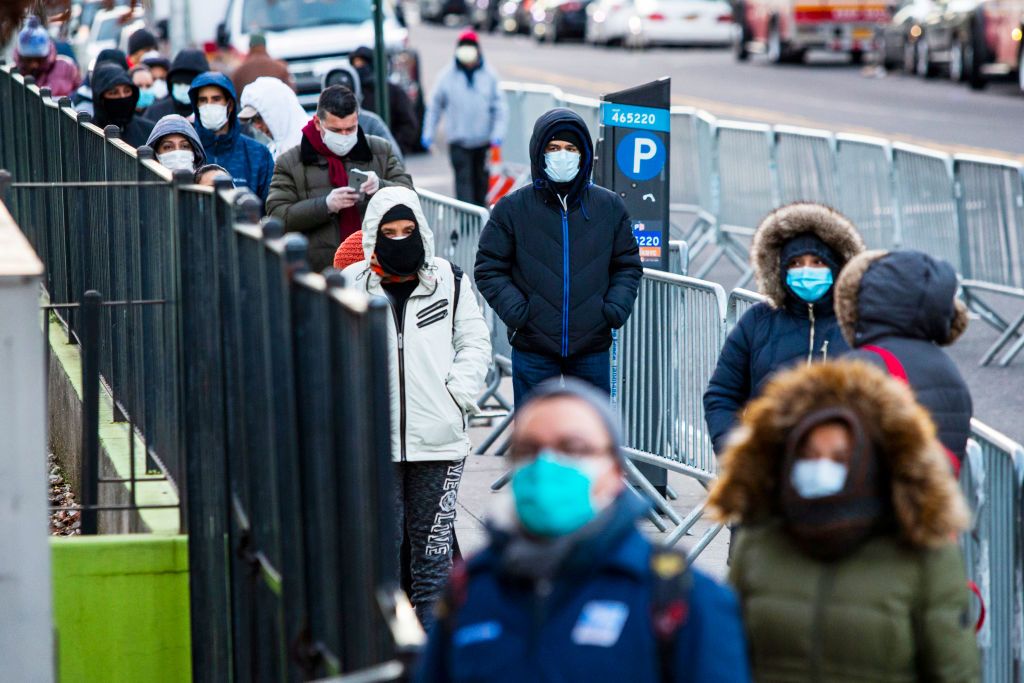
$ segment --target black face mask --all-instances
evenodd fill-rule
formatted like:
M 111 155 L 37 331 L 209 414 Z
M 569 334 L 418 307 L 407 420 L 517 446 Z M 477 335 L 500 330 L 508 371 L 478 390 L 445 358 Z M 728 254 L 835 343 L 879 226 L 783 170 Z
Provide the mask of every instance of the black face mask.
M 417 228 L 412 234 L 403 239 L 391 239 L 378 232 L 374 252 L 381 267 L 387 273 L 398 276 L 410 276 L 414 274 L 421 268 L 425 261 L 425 250 L 422 238 Z
M 134 115 L 137 101 L 136 97 L 123 97 L 125 98 L 108 99 L 104 98 L 103 103 L 103 109 L 105 113 L 108 124 L 116 125 L 122 128 L 128 124 Z

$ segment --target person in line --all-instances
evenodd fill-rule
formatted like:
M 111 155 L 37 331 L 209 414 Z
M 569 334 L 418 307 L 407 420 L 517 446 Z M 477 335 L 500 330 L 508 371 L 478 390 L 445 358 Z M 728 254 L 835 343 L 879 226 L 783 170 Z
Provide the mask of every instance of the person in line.
M 742 524 L 743 531 L 732 551 L 730 579 L 740 598 L 755 681 L 846 682 L 944 681 L 966 683 L 980 680 L 979 657 L 970 610 L 970 592 L 956 535 L 967 527 L 969 513 L 928 416 L 907 386 L 866 362 L 842 360 L 802 367 L 777 374 L 745 411 L 735 436 L 722 457 L 722 471 L 709 496 L 709 508 L 720 520 Z
M 142 63 L 145 54 L 154 51 L 158 51 L 158 45 L 156 36 L 145 28 L 142 28 L 135 31 L 128 37 L 127 48 L 127 55 L 130 66 L 136 66 Z
M 409 541 L 410 599 L 422 623 L 429 627 L 434 608 L 451 568 L 457 490 L 471 445 L 467 432 L 468 418 L 479 410 L 474 400 L 482 391 L 491 356 L 490 337 L 467 274 L 434 254 L 434 236 L 422 211 L 417 194 L 412 189 L 392 186 L 380 189 L 369 202 L 362 226 L 363 260 L 342 271 L 355 288 L 388 299 L 393 315 L 389 323 L 392 459 L 396 464 L 396 507 L 400 527 L 395 552 L 399 557 L 403 537 Z
M 698 570 L 688 569 L 681 553 L 657 548 L 636 528 L 648 505 L 624 486 L 620 428 L 604 394 L 584 383 L 568 377 L 563 384 L 554 379 L 540 386 L 517 414 L 509 454 L 513 471 L 511 494 L 503 492 L 486 526 L 489 540 L 484 550 L 456 568 L 443 598 L 416 679 L 419 683 L 470 681 L 494 683 L 533 681 L 741 683 L 750 680 L 743 632 L 735 594 Z
M 205 164 L 206 156 L 201 142 L 193 126 L 183 117 L 173 114 L 164 117 L 156 123 L 146 143 L 153 151 L 158 162 L 172 171 L 183 170 L 193 172 Z
M 201 74 L 210 71 L 209 64 L 205 55 L 201 50 L 193 49 L 184 49 L 175 56 L 167 76 L 169 91 L 168 95 L 154 103 L 147 112 L 147 116 L 156 120 L 170 114 L 176 114 L 193 121 L 193 107 L 190 96 L 191 85 L 193 80 Z
M 835 310 L 843 336 L 854 351 L 846 356 L 871 362 L 908 382 L 919 401 L 930 413 L 938 429 L 938 437 L 948 453 L 955 473 L 965 457 L 973 408 L 971 394 L 955 363 L 940 347 L 953 344 L 968 327 L 967 307 L 956 298 L 959 285 L 956 272 L 951 264 L 918 251 L 893 251 L 868 251 L 854 258 L 843 268 L 835 287 Z
M 480 238 L 474 274 L 480 292 L 507 327 L 512 350 L 513 387 L 516 405 L 520 405 L 531 390 L 548 378 L 566 375 L 580 378 L 609 393 L 609 351 L 613 329 L 621 327 L 632 313 L 643 269 L 627 210 L 619 195 L 589 182 L 595 153 L 587 127 L 576 113 L 559 107 L 544 114 L 536 121 L 530 143 L 533 183 L 502 198 L 494 208 Z
M 388 127 L 398 142 L 404 155 L 418 151 L 420 129 L 413 105 L 405 91 L 397 84 L 387 81 L 389 104 L 389 118 L 387 122 Z M 349 56 L 350 63 L 358 75 L 363 98 L 360 103 L 364 109 L 377 114 L 376 99 L 376 76 L 374 70 L 374 52 L 371 48 L 363 46 L 356 49 Z
M 487 167 L 489 152 L 492 147 L 500 147 L 507 128 L 508 112 L 498 75 L 483 59 L 475 31 L 465 31 L 459 36 L 453 64 L 449 64 L 440 74 L 425 113 L 421 144 L 427 151 L 431 148 L 440 120 L 445 117 L 450 160 L 455 176 L 455 192 L 459 200 L 485 207 L 489 179 Z
M 250 127 L 252 137 L 268 147 L 275 160 L 285 152 L 299 145 L 302 138 L 302 130 L 310 118 L 302 108 L 294 91 L 276 77 L 259 77 L 250 83 L 241 93 L 239 119 Z
M 156 98 L 155 94 L 152 89 L 154 81 L 151 71 L 144 65 L 139 65 L 134 67 L 129 71 L 129 75 L 139 92 L 139 98 L 136 107 L 136 112 L 140 114 L 144 114 L 145 110 L 155 102 Z
M 206 164 L 195 170 L 195 184 L 203 186 L 214 187 L 217 180 L 222 179 L 231 180 L 231 177 L 227 170 L 220 166 L 215 164 Z M 231 185 L 234 186 L 233 180 Z
M 249 52 L 245 58 L 231 76 L 237 93 L 243 93 L 248 86 L 259 78 L 273 78 L 281 82 L 294 92 L 295 83 L 285 62 L 275 59 L 268 54 L 266 46 L 266 37 L 262 34 L 257 33 L 250 35 Z
M 101 51 L 97 56 L 94 64 L 79 87 L 75 91 L 71 98 L 75 110 L 93 115 L 94 111 L 93 95 L 91 79 L 97 67 L 105 63 L 114 63 L 124 70 L 128 71 L 127 59 L 122 51 L 110 47 Z
M 238 112 L 237 97 L 230 79 L 222 73 L 208 72 L 199 76 L 193 81 L 190 96 L 194 109 L 194 124 L 209 162 L 224 167 L 230 174 L 236 187 L 246 187 L 264 202 L 267 198 L 274 169 L 274 160 L 267 147 L 253 139 L 242 134 L 237 117 Z
M 351 64 L 341 63 L 326 76 L 324 88 L 334 85 L 340 85 L 352 90 L 359 105 L 359 124 L 366 135 L 372 135 L 386 139 L 392 145 L 392 150 L 404 165 L 404 154 L 399 144 L 385 122 L 375 112 L 367 110 L 363 104 L 363 96 L 359 77 L 354 68 Z
M 36 16 L 30 16 L 24 28 L 19 32 L 13 56 L 15 67 L 20 75 L 33 77 L 37 86 L 49 88 L 54 99 L 70 95 L 76 91 L 81 81 L 78 66 L 73 60 L 58 54 L 55 44 Z
M 723 453 L 727 435 L 750 399 L 756 396 L 771 376 L 780 369 L 799 363 L 823 362 L 840 356 L 850 350 L 839 329 L 833 309 L 833 282 L 848 261 L 864 250 L 864 244 L 854 225 L 834 208 L 815 203 L 794 203 L 771 212 L 760 224 L 754 235 L 750 259 L 760 291 L 768 300 L 752 306 L 742 317 L 728 336 L 703 399 L 707 428 L 716 453 Z
M 165 56 L 156 51 L 147 51 L 142 58 L 141 63 L 149 68 L 154 78 L 154 87 L 157 92 L 157 98 L 161 99 L 169 93 L 167 82 L 168 75 L 171 67 L 170 62 Z
M 121 129 L 121 139 L 133 147 L 138 147 L 146 143 L 153 128 L 153 122 L 136 113 L 139 91 L 125 70 L 113 63 L 103 63 L 95 69 L 92 75 L 92 88 L 95 95 L 93 123 L 102 129 L 111 124 Z
M 286 231 L 306 233 L 309 243 L 309 261 L 311 269 L 317 272 L 329 266 L 341 241 L 360 227 L 368 202 L 380 188 L 396 185 L 413 188 L 412 180 L 386 140 L 364 134 L 358 122 L 358 105 L 353 92 L 342 86 L 330 86 L 321 93 L 315 116 L 304 126 L 302 143 L 278 157 L 267 203 L 267 212 L 284 223 Z M 350 186 L 349 174 L 357 170 L 368 175 L 357 189 Z

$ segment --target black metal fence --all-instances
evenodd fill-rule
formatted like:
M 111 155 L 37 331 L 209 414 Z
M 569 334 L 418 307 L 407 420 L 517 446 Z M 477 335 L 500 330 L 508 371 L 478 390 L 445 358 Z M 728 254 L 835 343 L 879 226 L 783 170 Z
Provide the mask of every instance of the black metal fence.
M 364 669 L 392 661 L 407 644 L 396 644 L 391 627 L 406 604 L 399 598 L 391 476 L 385 305 L 344 287 L 339 275 L 326 277 L 307 271 L 305 238 L 283 234 L 277 221 L 259 221 L 258 199 L 222 185 L 214 190 L 192 186 L 190 173 L 171 178 L 144 147 L 137 152 L 116 139 L 116 130 L 100 131 L 71 109 L 0 66 L 0 166 L 13 174 L 5 200 L 45 263 L 50 301 L 76 304 L 87 289 L 98 289 L 109 299 L 136 304 L 116 308 L 105 318 L 100 371 L 119 409 L 136 424 L 154 458 L 180 490 L 190 542 L 193 678 L 198 681 L 301 680 Z M 81 321 L 77 308 L 57 309 L 75 341 Z M 377 680 L 391 680 L 399 667 L 384 666 Z

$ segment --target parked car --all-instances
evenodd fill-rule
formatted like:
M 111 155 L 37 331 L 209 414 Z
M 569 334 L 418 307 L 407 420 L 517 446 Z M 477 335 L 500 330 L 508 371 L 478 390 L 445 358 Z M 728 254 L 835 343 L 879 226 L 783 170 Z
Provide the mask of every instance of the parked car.
M 908 73 L 914 73 L 916 66 L 916 41 L 923 31 L 922 27 L 927 16 L 932 12 L 935 5 L 934 0 L 908 0 L 897 9 L 889 23 L 879 27 L 877 36 L 879 60 L 888 69 L 901 68 Z
M 585 33 L 587 18 L 587 7 L 593 0 L 539 0 L 533 4 L 532 17 L 532 33 L 536 40 L 555 43 L 567 38 L 583 40 Z
M 978 8 L 972 27 L 972 35 L 962 37 L 963 44 L 960 50 L 963 61 L 959 70 L 951 63 L 951 75 L 958 80 L 963 80 L 976 89 L 983 88 L 990 78 L 1016 74 L 1020 90 L 1024 93 L 1024 72 L 1020 69 L 1024 49 L 1024 0 L 985 0 Z
M 623 44 L 633 47 L 645 47 L 655 45 L 728 45 L 733 39 L 733 13 L 726 0 L 595 0 L 588 8 L 586 40 L 594 44 Z
M 433 23 L 442 23 L 449 16 L 467 16 L 467 0 L 419 0 L 418 4 L 420 16 L 423 21 Z
M 535 0 L 504 0 L 499 7 L 500 29 L 507 34 L 529 34 L 532 26 L 532 10 Z
M 117 6 L 112 9 L 96 11 L 91 27 L 88 32 L 83 34 L 85 39 L 74 46 L 80 64 L 91 70 L 96 58 L 102 50 L 111 48 L 123 49 L 122 40 L 122 34 L 126 36 L 145 25 L 145 11 L 141 6 L 132 10 L 124 6 Z
M 499 29 L 501 25 L 501 17 L 500 10 L 503 0 L 469 0 L 470 22 L 477 31 L 484 31 L 492 33 Z
M 921 34 L 915 42 L 915 73 L 925 79 L 945 75 L 956 81 L 980 79 L 980 64 L 976 57 L 984 52 L 984 32 L 981 0 L 940 0 L 924 20 Z
M 809 50 L 824 50 L 836 53 L 848 53 L 855 64 L 861 62 L 865 54 L 876 50 L 877 30 L 891 21 L 891 10 L 881 2 L 866 2 L 854 4 L 841 0 L 820 0 L 812 4 L 806 0 L 736 0 L 735 8 L 737 23 L 734 44 L 734 54 L 738 61 L 746 60 L 751 53 L 764 53 L 772 63 L 802 62 Z

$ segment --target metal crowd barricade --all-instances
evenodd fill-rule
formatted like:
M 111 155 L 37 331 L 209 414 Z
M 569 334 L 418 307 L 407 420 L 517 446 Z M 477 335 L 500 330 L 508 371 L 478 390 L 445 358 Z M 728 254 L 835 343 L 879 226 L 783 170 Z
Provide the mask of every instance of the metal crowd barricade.
M 721 286 L 714 283 L 645 269 L 633 314 L 619 333 L 612 354 L 612 397 L 622 418 L 624 443 L 631 460 L 647 463 L 689 476 L 706 486 L 716 477 L 717 463 L 711 441 L 706 431 L 702 397 L 715 365 L 726 334 L 726 296 Z M 683 519 L 630 463 L 628 467 L 631 483 L 649 496 L 674 527 L 665 542 L 670 545 L 680 540 L 701 519 L 704 509 L 703 501 Z M 706 532 L 689 551 L 691 561 L 708 545 L 721 528 L 717 525 Z
M 898 143 L 893 143 L 893 165 L 900 231 L 898 246 L 923 251 L 942 258 L 952 263 L 959 273 L 963 273 L 955 197 L 953 188 L 952 159 L 949 155 L 924 148 Z
M 731 331 L 747 311 L 758 303 L 767 301 L 767 297 L 756 292 L 740 288 L 731 291 L 728 296 L 727 313 L 727 329 Z
M 1024 554 L 1024 538 L 1021 533 L 1024 522 L 1024 492 L 1024 448 L 977 420 L 972 420 L 972 439 L 968 445 L 968 454 L 961 472 L 961 485 L 972 509 L 973 526 L 961 539 L 969 576 L 979 588 L 987 614 L 977 637 L 982 654 L 982 670 L 984 683 L 1016 683 L 1024 670 Z
M 562 104 L 562 93 L 558 88 L 543 85 L 516 83 L 502 83 L 501 86 L 505 93 L 509 114 L 509 123 L 502 149 L 504 162 L 530 167 L 529 143 L 535 121 L 545 112 Z
M 469 274 L 475 288 L 475 281 L 472 277 L 480 235 L 490 215 L 487 209 L 423 189 L 417 189 L 423 211 L 435 235 L 435 247 L 436 255 L 453 263 Z
M 869 249 L 895 249 L 899 242 L 896 206 L 892 179 L 892 149 L 887 140 L 849 134 L 836 134 L 836 179 L 838 190 L 836 207 L 856 225 Z
M 833 206 L 837 205 L 838 191 L 835 164 L 835 141 L 833 135 L 827 131 L 776 125 L 774 129 L 775 163 L 778 186 L 778 204 L 783 205 L 798 201 L 815 201 Z
M 1007 366 L 1024 347 L 1024 314 L 1012 322 L 1005 322 L 1000 315 L 977 296 L 979 291 L 999 294 L 1024 299 L 1024 168 L 1021 164 L 976 156 L 958 155 L 954 160 L 954 173 L 958 202 L 962 257 L 963 290 L 969 302 L 1000 330 L 1001 335 L 985 354 L 981 362 L 986 365 L 1008 344 L 1008 349 L 999 361 L 999 366 Z
M 696 214 L 701 211 L 701 169 L 695 120 L 697 113 L 692 107 L 673 106 L 671 110 L 670 119 L 671 136 L 670 145 L 671 150 L 670 189 L 671 211 L 682 212 Z
M 586 124 L 592 140 L 595 144 L 600 136 L 601 116 L 600 101 L 596 99 L 568 94 L 561 94 L 562 105 L 578 114 Z

